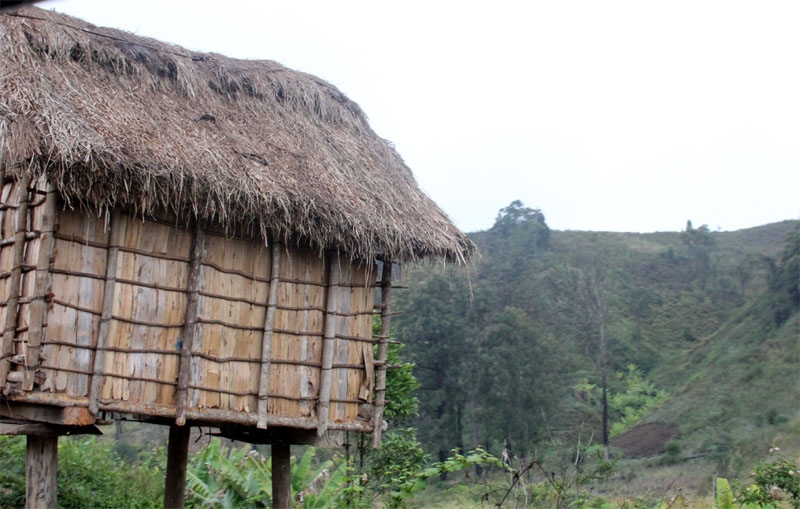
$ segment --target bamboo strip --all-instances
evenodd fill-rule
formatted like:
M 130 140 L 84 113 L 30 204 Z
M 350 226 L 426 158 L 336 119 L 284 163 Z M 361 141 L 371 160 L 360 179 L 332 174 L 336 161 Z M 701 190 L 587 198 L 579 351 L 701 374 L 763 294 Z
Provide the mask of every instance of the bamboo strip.
M 102 373 L 103 378 L 115 378 L 123 380 L 156 383 L 156 384 L 165 385 L 176 386 L 178 382 L 161 379 L 149 377 L 145 377 L 109 372 Z M 88 375 L 94 375 L 94 373 L 90 371 L 64 367 L 48 367 L 54 372 L 64 372 Z
M 40 361 L 41 344 L 44 337 L 48 308 L 48 303 L 45 299 L 52 289 L 52 278 L 49 270 L 54 254 L 55 241 L 54 234 L 57 228 L 56 204 L 57 198 L 55 190 L 51 185 L 47 184 L 44 205 L 41 217 L 41 228 L 42 232 L 37 261 L 34 294 L 35 300 L 31 303 L 29 313 L 29 325 L 26 363 L 39 365 Z M 25 392 L 33 389 L 34 377 L 30 369 L 26 369 L 24 382 L 22 387 Z
M 100 322 L 100 326 L 93 363 L 92 376 L 89 395 L 89 411 L 96 416 L 99 409 L 99 400 L 102 389 L 105 354 L 104 348 L 109 340 L 109 330 L 111 324 L 119 254 L 119 248 L 109 247 L 107 253 L 104 290 L 103 291 L 103 302 Z M 114 210 L 109 224 L 108 241 L 108 246 L 119 244 L 120 210 Z
M 326 432 L 329 426 L 328 422 L 331 392 L 332 368 L 336 334 L 336 318 L 334 314 L 337 308 L 337 292 L 340 281 L 341 262 L 338 254 L 330 256 L 329 262 L 329 273 L 327 286 L 326 307 L 322 352 L 322 365 L 320 369 L 320 387 L 318 407 L 318 418 L 317 432 L 320 437 Z
M 220 273 L 227 274 L 237 275 L 242 277 L 251 281 L 258 282 L 268 283 L 270 281 L 269 278 L 265 278 L 256 276 L 237 269 L 231 269 L 222 267 L 222 266 L 209 261 L 204 261 L 203 264 L 205 266 L 213 269 Z
M 28 194 L 28 189 L 30 182 L 30 175 L 26 172 L 17 184 L 20 188 L 19 195 L 19 207 L 17 211 L 15 233 L 15 242 L 13 248 L 13 263 L 8 284 L 8 305 L 6 311 L 2 340 L 2 346 L 0 364 L 0 392 L 4 392 L 8 374 L 11 369 L 11 364 L 8 358 L 15 353 L 14 344 L 15 330 L 17 326 L 18 310 L 17 302 L 20 296 L 20 281 L 22 273 L 22 265 L 24 261 L 25 236 L 28 218 L 27 209 L 29 201 Z
M 127 354 L 154 354 L 172 356 L 180 356 L 180 352 L 173 350 L 167 350 L 152 348 L 145 348 L 115 347 L 107 346 L 97 348 L 97 350 L 101 350 L 115 352 L 123 352 Z
M 190 263 L 190 258 L 174 255 L 169 255 L 135 248 L 118 243 L 107 245 L 104 243 L 90 240 L 72 234 L 68 235 L 56 235 L 56 239 L 88 246 L 100 248 L 116 248 L 121 252 L 145 256 L 159 260 L 176 261 L 186 263 Z
M 22 273 L 26 273 L 35 270 L 36 267 L 34 265 L 24 264 L 17 266 Z M 13 273 L 13 270 L 1 273 L 0 274 L 0 279 L 6 279 L 12 277 Z
M 201 318 L 197 318 L 194 323 L 200 323 L 210 325 L 219 325 L 228 328 L 237 330 L 252 331 L 256 331 L 263 332 L 264 328 L 263 326 L 255 326 L 241 325 L 231 322 L 221 321 L 223 320 Z
M 50 270 L 51 274 L 58 274 L 83 278 L 95 279 L 99 280 L 106 281 L 105 276 L 96 274 L 78 271 L 74 271 L 66 269 L 56 268 L 55 267 Z M 0 279 L 2 276 L 0 274 Z
M 371 343 L 378 343 L 381 341 L 371 338 L 356 336 L 340 334 L 336 335 L 340 339 L 351 341 Z M 342 315 L 337 315 L 340 316 Z
M 268 394 L 270 376 L 272 339 L 274 330 L 276 308 L 278 300 L 278 287 L 280 280 L 280 266 L 281 244 L 273 241 L 269 293 L 265 321 L 262 338 L 261 359 L 261 364 L 258 394 L 258 412 L 257 427 L 263 429 L 267 428 Z
M 205 254 L 205 238 L 202 230 L 198 224 L 194 231 L 192 242 L 192 251 L 185 319 L 185 326 L 181 334 L 181 351 L 176 398 L 176 425 L 183 426 L 186 422 L 186 410 L 188 398 L 188 388 L 192 372 L 192 351 L 197 333 L 199 292 L 203 285 L 203 272 L 202 267 Z
M 255 300 L 241 297 L 237 297 L 220 295 L 210 292 L 206 291 L 199 292 L 199 296 L 205 297 L 223 300 L 229 302 L 239 302 L 247 304 L 255 307 L 262 308 L 266 307 L 263 302 L 259 302 Z
M 158 328 L 183 328 L 186 324 L 178 323 L 180 324 L 169 324 L 139 320 L 122 317 L 116 315 L 112 315 L 111 319 L 119 322 L 149 327 Z
M 388 352 L 388 341 L 390 334 L 390 300 L 392 272 L 392 261 L 384 259 L 380 283 L 381 291 L 381 326 L 380 341 L 378 345 L 377 366 L 375 392 L 375 409 L 373 417 L 373 447 L 377 449 L 380 445 L 383 426 L 383 416 L 385 404 L 386 378 L 386 368 Z
M 19 297 L 17 304 L 30 304 L 38 300 L 47 301 L 47 296 L 29 296 L 27 297 Z M 6 307 L 8 303 L 7 299 L 6 301 L 0 301 L 0 307 Z
M 9 238 L 0 240 L 0 248 L 12 245 L 14 244 L 16 240 L 14 236 Z M 39 236 L 41 232 L 30 231 L 25 233 L 25 239 L 26 241 L 34 239 Z

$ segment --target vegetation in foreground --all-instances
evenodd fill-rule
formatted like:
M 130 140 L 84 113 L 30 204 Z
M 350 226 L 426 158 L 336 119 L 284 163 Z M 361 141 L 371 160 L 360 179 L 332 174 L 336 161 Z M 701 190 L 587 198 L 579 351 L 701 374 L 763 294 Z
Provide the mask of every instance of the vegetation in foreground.
M 430 465 L 394 463 L 391 472 L 377 473 L 372 469 L 384 460 L 377 457 L 367 461 L 371 466 L 365 471 L 343 456 L 308 447 L 292 458 L 292 484 L 296 508 L 347 507 L 487 507 L 586 508 L 607 509 L 713 507 L 720 508 L 767 508 L 800 507 L 800 469 L 773 447 L 769 459 L 759 462 L 752 473 L 752 484 L 729 483 L 727 479 L 716 478 L 714 493 L 701 497 L 684 494 L 676 487 L 653 493 L 626 494 L 604 494 L 599 488 L 618 471 L 616 462 L 602 459 L 602 448 L 586 444 L 575 448 L 570 454 L 545 460 L 536 457 L 527 463 L 492 456 L 481 449 L 465 454 L 455 452 L 444 461 Z M 140 451 L 133 457 L 123 457 L 112 441 L 73 437 L 61 439 L 59 447 L 59 506 L 65 508 L 118 507 L 145 508 L 162 507 L 165 454 L 163 447 Z M 186 507 L 215 507 L 234 508 L 271 506 L 271 469 L 269 460 L 251 446 L 227 447 L 215 437 L 189 461 Z M 0 461 L 4 467 L 0 479 L 0 507 L 22 507 L 24 503 L 24 437 L 0 437 Z

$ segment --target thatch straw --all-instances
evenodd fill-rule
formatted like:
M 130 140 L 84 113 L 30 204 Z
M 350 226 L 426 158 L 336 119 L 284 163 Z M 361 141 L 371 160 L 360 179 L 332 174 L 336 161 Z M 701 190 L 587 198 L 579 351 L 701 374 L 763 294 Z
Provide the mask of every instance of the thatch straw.
M 383 256 L 398 262 L 433 257 L 461 261 L 474 252 L 474 245 L 417 186 L 412 174 L 392 145 L 372 132 L 361 109 L 333 86 L 311 75 L 290 70 L 275 62 L 236 60 L 216 54 L 202 54 L 114 29 L 99 28 L 74 18 L 35 8 L 27 8 L 0 16 L 0 135 L 6 135 L 2 171 L 17 176 L 29 171 L 34 178 L 44 172 L 68 205 L 80 205 L 105 215 L 116 206 L 147 216 L 165 208 L 186 222 L 194 220 L 257 236 L 306 243 L 318 249 L 335 249 L 368 260 Z

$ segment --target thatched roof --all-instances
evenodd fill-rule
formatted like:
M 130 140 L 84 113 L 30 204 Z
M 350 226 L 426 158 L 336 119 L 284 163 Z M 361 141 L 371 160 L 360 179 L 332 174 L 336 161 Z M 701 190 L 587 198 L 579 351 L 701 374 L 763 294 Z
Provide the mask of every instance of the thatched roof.
M 339 249 L 354 257 L 370 259 L 382 255 L 399 262 L 429 257 L 462 260 L 474 252 L 474 245 L 417 186 L 412 174 L 391 144 L 371 131 L 363 111 L 335 87 L 309 74 L 293 71 L 273 61 L 236 60 L 217 54 L 205 54 L 113 29 L 99 28 L 74 18 L 34 7 L 0 15 L 0 165 L 7 174 L 46 173 L 68 204 L 84 206 L 101 213 L 118 206 L 147 216 L 164 207 L 184 219 L 220 225 L 227 229 L 306 243 L 320 249 Z

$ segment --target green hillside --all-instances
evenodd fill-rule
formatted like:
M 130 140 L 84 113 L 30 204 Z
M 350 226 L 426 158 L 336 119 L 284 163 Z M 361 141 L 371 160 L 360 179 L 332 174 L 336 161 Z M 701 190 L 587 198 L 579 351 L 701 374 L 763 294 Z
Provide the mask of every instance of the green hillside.
M 482 257 L 468 268 L 429 266 L 408 269 L 397 297 L 400 314 L 394 322 L 397 338 L 407 344 L 406 354 L 415 364 L 419 382 L 420 416 L 412 422 L 429 451 L 440 458 L 454 448 L 484 447 L 498 455 L 506 444 L 517 457 L 553 454 L 553 443 L 567 447 L 591 436 L 599 444 L 603 435 L 602 388 L 605 371 L 611 449 L 621 463 L 644 462 L 652 472 L 677 464 L 689 466 L 698 475 L 740 475 L 779 441 L 796 456 L 800 451 L 800 327 L 798 321 L 800 266 L 800 221 L 786 221 L 733 232 L 716 232 L 687 223 L 683 231 L 646 234 L 549 230 L 542 212 L 515 202 L 501 211 L 493 228 L 472 234 Z M 669 434 L 635 439 L 637 431 L 656 423 Z M 653 445 L 645 452 L 629 446 L 637 440 Z

